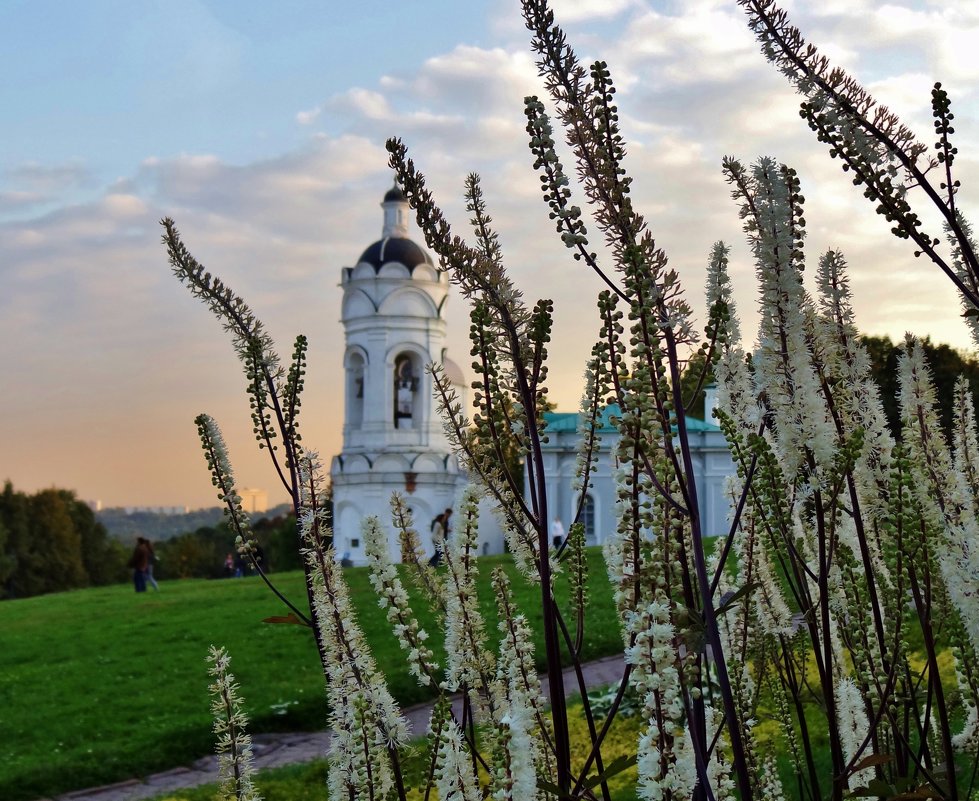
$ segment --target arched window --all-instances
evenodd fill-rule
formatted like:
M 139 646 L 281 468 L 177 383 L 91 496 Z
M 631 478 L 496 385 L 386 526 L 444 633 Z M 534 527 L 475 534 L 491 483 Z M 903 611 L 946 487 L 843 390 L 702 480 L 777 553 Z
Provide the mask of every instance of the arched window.
M 360 428 L 363 422 L 365 385 L 365 362 L 361 354 L 354 352 L 349 355 L 347 363 L 347 424 L 353 428 Z
M 588 493 L 584 499 L 581 516 L 581 521 L 584 527 L 586 543 L 588 545 L 595 545 L 597 542 L 597 538 L 595 514 L 595 503 L 593 497 Z
M 401 354 L 395 359 L 394 372 L 394 424 L 396 428 L 403 429 L 414 428 L 417 424 L 417 399 L 419 382 L 416 367 L 410 354 Z

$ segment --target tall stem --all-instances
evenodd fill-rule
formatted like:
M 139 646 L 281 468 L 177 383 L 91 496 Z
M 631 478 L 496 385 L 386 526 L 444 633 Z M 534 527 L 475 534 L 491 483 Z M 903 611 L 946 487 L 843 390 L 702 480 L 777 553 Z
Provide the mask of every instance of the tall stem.
M 713 604 L 710 578 L 707 571 L 699 513 L 695 475 L 683 408 L 676 339 L 672 328 L 665 328 L 665 333 L 674 404 L 676 410 L 677 432 L 685 474 L 688 478 L 689 509 L 694 562 L 701 598 L 703 619 L 705 624 L 707 641 L 711 649 L 727 722 L 737 782 L 741 801 L 751 801 L 753 794 L 750 777 L 748 773 L 745 749 Z

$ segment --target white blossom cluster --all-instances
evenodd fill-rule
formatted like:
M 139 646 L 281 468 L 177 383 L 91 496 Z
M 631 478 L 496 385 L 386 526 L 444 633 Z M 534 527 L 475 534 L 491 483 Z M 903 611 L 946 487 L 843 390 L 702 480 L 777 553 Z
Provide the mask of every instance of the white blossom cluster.
M 696 785 L 697 779 L 694 753 L 689 743 L 689 736 L 682 724 L 685 713 L 677 663 L 678 656 L 674 642 L 675 630 L 670 621 L 670 605 L 664 599 L 650 602 L 645 608 L 636 611 L 627 625 L 635 637 L 635 644 L 624 652 L 626 661 L 634 666 L 632 674 L 635 688 L 643 700 L 642 715 L 645 727 L 640 736 L 638 755 L 638 794 L 646 801 L 688 797 Z
M 761 322 L 754 359 L 757 387 L 763 388 L 774 419 L 773 432 L 784 471 L 792 477 L 801 470 L 810 470 L 814 489 L 822 482 L 823 467 L 833 462 L 835 436 L 812 360 L 808 338 L 813 314 L 812 304 L 802 284 L 799 248 L 804 233 L 794 212 L 793 185 L 779 166 L 770 158 L 762 158 L 751 170 L 754 217 L 747 217 L 746 228 L 754 252 L 759 285 Z M 811 454 L 813 464 L 806 465 L 806 454 Z
M 492 781 L 491 797 L 496 801 L 535 801 L 538 797 L 537 782 L 540 744 L 534 731 L 536 724 L 533 706 L 524 690 L 524 680 L 520 673 L 519 662 L 500 662 L 498 667 L 497 682 L 506 688 L 496 704 L 494 735 L 500 755 L 496 761 L 495 772 Z
M 848 431 L 862 429 L 864 445 L 854 467 L 854 473 L 860 495 L 861 508 L 875 521 L 880 521 L 886 513 L 885 499 L 894 440 L 888 428 L 878 385 L 870 375 L 870 357 L 866 347 L 860 340 L 855 326 L 846 262 L 841 252 L 830 249 L 821 257 L 817 274 L 820 338 L 827 367 L 837 378 L 834 387 L 837 399 L 836 409 Z M 882 573 L 886 571 L 879 550 L 873 541 L 875 565 Z
M 917 499 L 934 531 L 943 533 L 937 546 L 938 560 L 949 596 L 958 610 L 974 650 L 979 650 L 979 581 L 979 521 L 975 496 L 967 488 L 963 479 L 957 477 L 952 457 L 942 435 L 936 411 L 935 392 L 920 343 L 909 336 L 906 349 L 899 362 L 901 408 L 906 424 L 906 440 L 917 477 Z M 968 432 L 968 418 L 960 418 L 960 425 L 967 427 L 960 451 L 962 461 L 975 441 L 973 419 L 971 436 Z M 971 459 L 979 458 L 978 450 L 972 452 Z
M 488 689 L 494 668 L 492 656 L 485 648 L 485 629 L 476 594 L 476 556 L 478 549 L 478 490 L 470 485 L 464 492 L 459 508 L 457 529 L 447 543 L 444 556 L 447 569 L 445 588 L 446 620 L 446 689 L 453 691 L 463 687 L 473 690 Z
M 429 635 L 419 624 L 411 610 L 408 594 L 401 582 L 395 566 L 391 561 L 387 535 L 374 515 L 363 520 L 362 529 L 370 571 L 370 581 L 378 597 L 378 605 L 387 611 L 387 618 L 400 645 L 407 657 L 410 671 L 422 685 L 431 686 L 436 683 L 435 677 L 439 670 L 432 651 L 426 644 Z
M 251 737 L 246 730 L 247 721 L 238 692 L 238 685 L 233 674 L 229 671 L 230 657 L 224 649 L 211 646 L 208 657 L 209 673 L 213 679 L 210 689 L 212 700 L 211 710 L 214 718 L 213 731 L 217 738 L 216 748 L 219 766 L 219 797 L 228 801 L 261 801 L 261 796 L 253 784 L 254 762 Z
M 587 491 L 591 485 L 591 476 L 595 468 L 594 461 L 601 442 L 601 437 L 597 430 L 601 425 L 600 416 L 596 413 L 601 407 L 595 373 L 595 365 L 590 363 L 584 374 L 584 388 L 581 399 L 578 420 L 579 447 L 577 451 L 574 477 L 572 481 L 572 493 L 578 494 Z M 587 476 L 588 486 L 584 486 Z
M 505 725 L 510 726 L 515 716 L 519 725 L 530 731 L 533 724 L 537 726 L 537 736 L 531 738 L 523 746 L 524 752 L 518 760 L 521 767 L 528 760 L 532 767 L 539 767 L 543 775 L 552 776 L 551 756 L 539 737 L 551 738 L 552 734 L 545 699 L 535 664 L 532 631 L 526 616 L 516 612 L 506 575 L 501 568 L 495 568 L 493 577 L 500 617 L 498 627 L 502 635 L 500 646 L 495 689 L 502 697 L 496 705 L 500 726 L 505 715 L 508 719 Z M 519 741 L 524 735 L 516 735 Z
M 435 782 L 440 801 L 481 801 L 481 794 L 469 751 L 463 744 L 463 738 L 458 725 L 450 718 L 442 724 L 441 735 L 438 742 L 438 754 L 435 771 Z
M 729 247 L 722 242 L 716 242 L 709 256 L 706 295 L 708 308 L 720 303 L 726 308 L 726 318 L 718 324 L 718 338 L 721 343 L 719 358 L 714 368 L 718 394 L 717 400 L 718 408 L 726 411 L 738 426 L 747 434 L 757 429 L 760 413 L 754 388 L 741 341 L 740 324 L 732 292 L 728 270 Z
M 867 754 L 865 740 L 869 731 L 869 721 L 867 717 L 863 696 L 853 679 L 847 675 L 837 681 L 835 696 L 839 735 L 844 754 L 847 760 L 853 761 L 858 753 Z M 854 788 L 860 786 L 873 777 L 873 769 L 863 769 L 848 776 L 848 784 Z
M 225 507 L 224 512 L 236 534 L 236 541 L 240 550 L 247 552 L 250 548 L 250 527 L 249 518 L 242 506 L 242 499 L 236 489 L 234 473 L 225 440 L 218 424 L 212 417 L 206 414 L 201 414 L 196 418 L 196 422 L 210 472 L 212 483 L 218 490 L 218 499 Z
M 408 726 L 377 667 L 353 610 L 347 586 L 333 548 L 322 546 L 322 532 L 316 531 L 322 522 L 322 507 L 318 504 L 322 494 L 321 466 L 315 454 L 308 454 L 301 463 L 303 515 L 300 521 L 300 532 L 307 545 L 305 554 L 310 567 L 314 614 L 319 627 L 330 711 L 330 725 L 334 732 L 329 753 L 329 784 L 336 798 L 375 792 L 382 797 L 394 789 L 392 751 L 406 743 L 409 735 Z

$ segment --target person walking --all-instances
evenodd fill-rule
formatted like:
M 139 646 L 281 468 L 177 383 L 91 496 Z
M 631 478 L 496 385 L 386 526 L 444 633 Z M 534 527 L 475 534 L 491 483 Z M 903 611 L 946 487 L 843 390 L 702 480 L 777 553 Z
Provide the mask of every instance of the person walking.
M 550 532 L 553 549 L 559 549 L 565 539 L 566 533 L 562 522 L 559 517 L 555 517 L 551 525 Z
M 435 567 L 441 564 L 443 550 L 445 543 L 445 517 L 444 513 L 439 513 L 434 519 L 430 526 L 433 548 L 433 553 L 429 561 L 429 565 Z
M 147 541 L 142 537 L 138 537 L 134 551 L 129 561 L 129 565 L 133 570 L 133 576 L 135 592 L 140 593 L 146 591 L 146 580 L 150 551 L 147 545 Z
M 159 589 L 158 584 L 154 577 L 154 565 L 157 558 L 151 541 L 144 539 L 146 545 L 148 550 L 148 556 L 146 574 L 146 580 L 158 593 Z

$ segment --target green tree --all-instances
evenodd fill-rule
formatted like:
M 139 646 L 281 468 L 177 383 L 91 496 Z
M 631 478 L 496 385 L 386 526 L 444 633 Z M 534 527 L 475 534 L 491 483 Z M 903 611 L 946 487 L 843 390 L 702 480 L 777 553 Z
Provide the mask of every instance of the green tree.
M 33 595 L 81 587 L 88 585 L 88 576 L 82 558 L 82 540 L 72 518 L 71 506 L 64 491 L 48 488 L 33 495 L 29 500 L 31 547 L 28 554 L 27 569 L 24 579 L 25 594 Z
M 213 526 L 203 526 L 194 531 L 173 538 L 159 545 L 157 552 L 160 563 L 160 575 L 169 578 L 217 578 L 223 575 L 225 557 L 228 552 L 234 552 L 234 538 L 225 525 Z
M 705 353 L 701 350 L 697 350 L 690 357 L 681 375 L 681 381 L 682 395 L 687 413 L 692 417 L 703 420 L 704 418 L 705 388 L 715 381 L 714 373 L 712 368 L 708 368 L 706 375 L 703 375 L 706 358 Z
M 23 597 L 30 594 L 23 585 L 23 576 L 32 561 L 31 552 L 32 539 L 30 529 L 30 515 L 27 496 L 14 490 L 11 482 L 6 481 L 0 499 L 0 517 L 7 531 L 7 539 L 5 548 L 4 561 L 10 564 L 10 570 L 4 585 L 4 597 Z
M 946 344 L 936 344 L 926 337 L 920 342 L 931 371 L 937 396 L 939 417 L 944 435 L 949 436 L 952 431 L 954 387 L 959 375 L 967 380 L 974 397 L 979 397 L 979 361 L 972 357 Z M 898 400 L 898 358 L 903 350 L 886 336 L 867 336 L 861 338 L 868 351 L 871 361 L 871 373 L 880 387 L 882 403 L 891 433 L 900 438 L 900 414 Z
M 7 584 L 13 573 L 15 562 L 9 547 L 10 534 L 3 521 L 2 516 L 0 516 L 0 597 L 3 597 L 3 589 Z
M 62 494 L 80 540 L 80 555 L 90 584 L 98 586 L 123 581 L 127 576 L 126 564 L 128 559 L 128 551 L 121 543 L 109 537 L 106 528 L 96 520 L 95 514 L 88 505 L 78 500 L 72 492 L 62 490 Z

